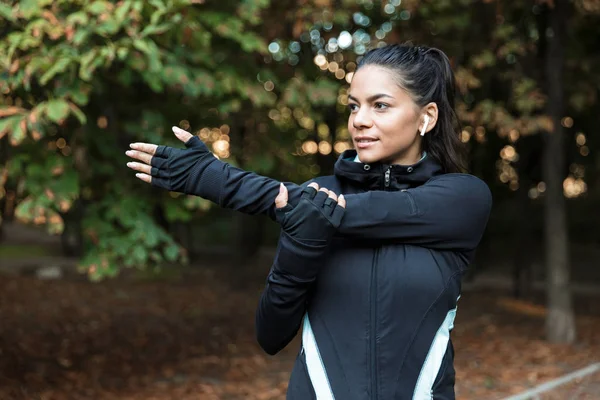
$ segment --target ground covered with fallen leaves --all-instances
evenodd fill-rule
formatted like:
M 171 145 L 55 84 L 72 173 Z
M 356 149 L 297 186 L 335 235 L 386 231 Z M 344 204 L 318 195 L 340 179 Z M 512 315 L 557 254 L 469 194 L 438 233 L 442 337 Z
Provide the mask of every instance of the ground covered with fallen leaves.
M 0 400 L 37 399 L 41 400 L 116 399 L 131 400 L 244 399 L 257 400 L 284 399 L 287 381 L 299 344 L 297 339 L 279 355 L 271 357 L 261 352 L 254 339 L 254 312 L 266 271 L 232 282 L 230 278 L 235 271 L 225 268 L 197 268 L 165 280 L 149 279 L 133 275 L 100 283 L 91 283 L 80 277 L 68 276 L 61 280 L 41 281 L 32 276 L 0 276 Z M 467 292 L 462 296 L 453 337 L 456 351 L 457 399 L 499 399 L 522 391 L 600 360 L 600 296 L 577 299 L 579 341 L 575 346 L 551 345 L 543 340 L 544 318 L 543 298 L 515 302 L 505 293 L 487 290 Z M 544 395 L 539 399 L 600 399 L 600 372 Z

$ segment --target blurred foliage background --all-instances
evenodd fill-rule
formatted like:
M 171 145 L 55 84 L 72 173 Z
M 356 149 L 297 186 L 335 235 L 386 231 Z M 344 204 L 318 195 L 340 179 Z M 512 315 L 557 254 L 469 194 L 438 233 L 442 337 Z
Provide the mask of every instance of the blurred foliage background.
M 302 182 L 318 174 L 329 174 L 339 153 L 351 146 L 346 126 L 346 91 L 357 62 L 369 48 L 406 41 L 442 48 L 450 57 L 457 77 L 461 140 L 468 145 L 471 172 L 483 178 L 494 192 L 494 210 L 472 275 L 498 265 L 513 275 L 517 294 L 536 276 L 549 278 L 550 300 L 566 328 L 555 328 L 555 340 L 573 341 L 574 329 L 568 318 L 570 306 L 568 284 L 574 262 L 588 272 L 597 270 L 597 259 L 587 251 L 600 243 L 600 215 L 595 208 L 599 200 L 600 145 L 597 134 L 600 79 L 600 0 L 300 0 L 292 2 L 263 0 L 95 0 L 25 0 L 0 2 L 0 205 L 3 226 L 12 221 L 44 227 L 50 234 L 62 236 L 62 254 L 77 258 L 81 270 L 95 280 L 116 276 L 124 268 L 154 269 L 194 261 L 208 249 L 226 246 L 233 262 L 252 258 L 262 246 L 273 246 L 279 229 L 264 218 L 242 216 L 218 209 L 202 199 L 161 191 L 140 183 L 125 166 L 127 144 L 136 141 L 178 145 L 168 128 L 175 124 L 200 136 L 219 157 L 241 167 L 281 179 Z M 3 237 L 11 237 L 11 229 L 3 228 Z

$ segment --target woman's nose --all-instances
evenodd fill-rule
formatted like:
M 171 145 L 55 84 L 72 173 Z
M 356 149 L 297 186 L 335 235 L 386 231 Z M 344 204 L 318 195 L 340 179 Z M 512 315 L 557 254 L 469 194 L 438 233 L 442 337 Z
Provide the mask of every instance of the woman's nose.
M 368 111 L 369 110 L 362 108 L 364 109 L 359 109 L 355 114 L 353 121 L 353 124 L 356 129 L 367 128 L 371 126 L 372 124 L 372 119 Z

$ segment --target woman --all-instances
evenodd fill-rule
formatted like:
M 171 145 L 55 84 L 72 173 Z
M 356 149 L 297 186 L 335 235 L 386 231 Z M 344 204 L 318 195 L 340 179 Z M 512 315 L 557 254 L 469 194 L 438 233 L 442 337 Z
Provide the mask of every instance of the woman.
M 289 343 L 303 324 L 302 345 L 288 385 L 288 399 L 454 399 L 453 350 L 450 339 L 462 278 L 485 228 L 491 207 L 491 195 L 485 183 L 471 175 L 460 173 L 463 167 L 454 103 L 455 84 L 448 58 L 438 49 L 405 45 L 392 45 L 367 52 L 360 62 L 350 85 L 348 126 L 355 148 L 340 155 L 333 176 L 315 178 L 309 185 L 280 184 L 274 180 L 234 168 L 214 158 L 199 139 L 175 127 L 175 135 L 186 144 L 186 150 L 140 143 L 132 144 L 128 155 L 143 162 L 128 163 L 140 179 L 162 188 L 202 196 L 222 206 L 253 214 L 265 214 L 279 221 L 282 227 L 278 251 L 256 314 L 257 340 L 268 354 L 275 354 Z

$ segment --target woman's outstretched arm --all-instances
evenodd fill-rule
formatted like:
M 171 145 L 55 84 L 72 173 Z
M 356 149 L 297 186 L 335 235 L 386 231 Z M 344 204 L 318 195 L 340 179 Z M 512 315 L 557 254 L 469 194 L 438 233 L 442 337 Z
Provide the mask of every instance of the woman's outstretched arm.
M 486 184 L 474 176 L 462 174 L 445 174 L 417 188 L 394 192 L 376 191 L 347 195 L 347 216 L 338 229 L 338 235 L 347 237 L 388 240 L 438 249 L 462 251 L 472 251 L 479 242 L 485 228 L 491 207 L 491 195 Z M 143 143 L 132 144 L 128 155 L 142 162 L 127 163 L 129 167 L 139 172 L 138 178 L 155 186 L 170 190 L 199 196 L 212 201 L 220 206 L 250 214 L 264 214 L 275 220 L 275 208 L 271 200 L 278 194 L 280 183 L 276 180 L 234 167 L 215 158 L 200 139 L 179 128 L 173 128 L 174 133 L 188 148 L 182 149 Z M 289 196 L 289 203 L 294 207 L 299 200 L 302 187 L 293 183 L 285 183 Z
M 126 152 L 128 156 L 142 162 L 130 162 L 126 165 L 139 172 L 135 175 L 140 179 L 157 187 L 172 191 L 195 195 L 211 201 L 222 207 L 250 214 L 264 214 L 275 220 L 275 208 L 272 200 L 278 195 L 280 184 L 277 180 L 235 167 L 216 158 L 199 138 L 177 127 L 172 127 L 175 136 L 185 144 L 186 149 L 145 143 L 133 143 L 130 150 Z M 300 197 L 301 187 L 294 183 L 284 183 L 289 192 L 289 202 L 294 207 Z

